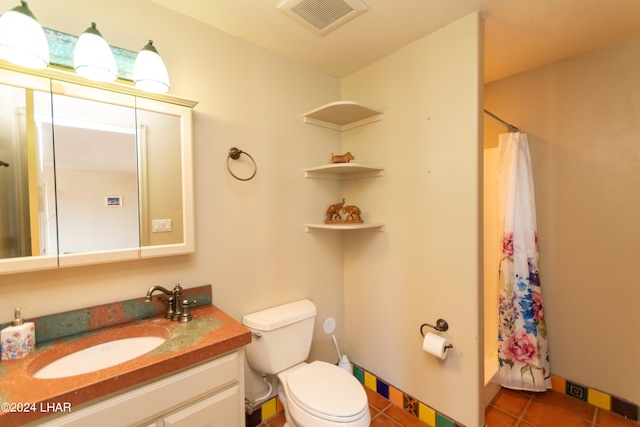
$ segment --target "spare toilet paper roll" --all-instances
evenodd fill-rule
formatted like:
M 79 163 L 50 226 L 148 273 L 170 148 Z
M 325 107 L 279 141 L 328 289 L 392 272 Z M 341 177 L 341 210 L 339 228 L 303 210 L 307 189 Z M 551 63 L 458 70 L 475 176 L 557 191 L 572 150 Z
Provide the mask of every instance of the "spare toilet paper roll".
M 425 336 L 423 342 L 423 351 L 430 354 L 443 360 L 447 357 L 447 354 L 450 348 L 449 346 L 450 344 L 447 339 L 438 335 L 429 332 Z

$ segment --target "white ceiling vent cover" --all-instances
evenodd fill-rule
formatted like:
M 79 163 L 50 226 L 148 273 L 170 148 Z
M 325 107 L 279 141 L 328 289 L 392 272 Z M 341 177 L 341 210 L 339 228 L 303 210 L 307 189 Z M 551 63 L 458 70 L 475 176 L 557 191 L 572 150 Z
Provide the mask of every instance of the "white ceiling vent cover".
M 320 36 L 324 35 L 357 16 L 365 12 L 368 8 L 362 1 L 358 0 L 285 0 L 277 6 L 283 12 L 304 26 Z

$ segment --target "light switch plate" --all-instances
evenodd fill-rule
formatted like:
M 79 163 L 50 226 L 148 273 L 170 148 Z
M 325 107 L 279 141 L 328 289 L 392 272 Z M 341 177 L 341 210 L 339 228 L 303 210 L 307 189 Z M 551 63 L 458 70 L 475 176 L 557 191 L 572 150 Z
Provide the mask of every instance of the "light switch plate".
M 152 230 L 154 233 L 159 232 L 170 232 L 172 227 L 171 223 L 171 219 L 159 219 L 157 220 L 152 220 Z

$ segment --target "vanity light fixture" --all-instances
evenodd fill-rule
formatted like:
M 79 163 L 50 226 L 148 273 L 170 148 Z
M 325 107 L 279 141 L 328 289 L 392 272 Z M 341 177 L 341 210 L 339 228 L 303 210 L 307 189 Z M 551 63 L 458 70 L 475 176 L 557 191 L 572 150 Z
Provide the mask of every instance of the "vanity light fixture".
M 108 82 L 116 80 L 117 76 L 117 69 L 115 59 L 110 47 L 96 27 L 96 23 L 92 21 L 92 25 L 79 37 L 74 50 L 74 70 L 80 75 L 91 80 L 103 82 Z
M 18 6 L 6 12 L 0 16 L 0 58 L 8 61 L 20 66 L 37 69 L 47 68 L 49 61 L 49 46 L 43 29 L 29 8 L 25 1 L 21 1 L 21 6 Z
M 168 72 L 162 59 L 153 45 L 153 41 L 150 39 L 148 44 L 144 46 L 137 56 L 134 65 L 133 77 L 135 86 L 147 92 L 160 93 L 164 93 L 168 91 L 170 87 Z

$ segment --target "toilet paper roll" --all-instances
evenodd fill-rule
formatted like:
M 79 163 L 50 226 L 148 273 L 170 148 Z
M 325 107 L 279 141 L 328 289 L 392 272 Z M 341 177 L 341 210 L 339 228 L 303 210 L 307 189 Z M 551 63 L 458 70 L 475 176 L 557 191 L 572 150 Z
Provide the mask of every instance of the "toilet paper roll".
M 440 336 L 430 332 L 425 335 L 423 342 L 423 351 L 436 357 L 443 360 L 447 357 L 448 352 L 450 348 L 450 344 L 446 338 Z

